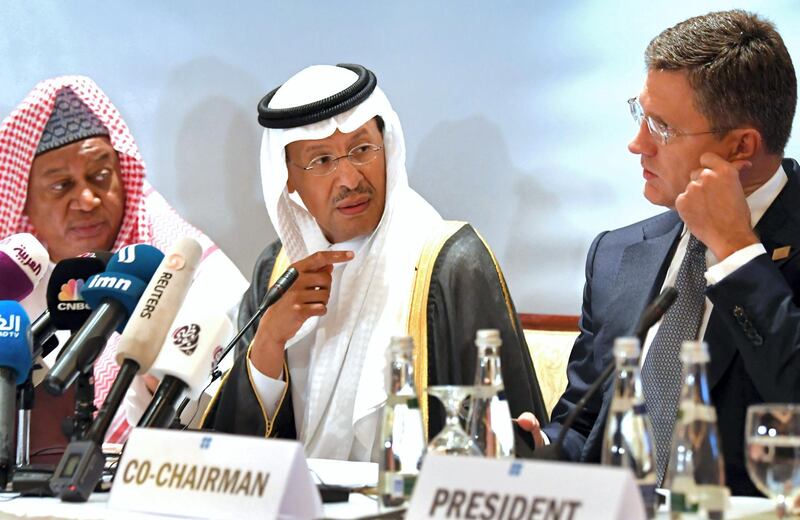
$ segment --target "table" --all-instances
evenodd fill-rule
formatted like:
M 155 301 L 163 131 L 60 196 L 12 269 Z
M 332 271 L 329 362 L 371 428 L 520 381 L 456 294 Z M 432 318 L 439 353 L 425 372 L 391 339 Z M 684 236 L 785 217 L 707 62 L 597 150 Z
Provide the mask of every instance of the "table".
M 16 497 L 15 493 L 0 493 L 0 519 L 53 520 L 136 520 L 173 519 L 177 517 L 122 511 L 108 507 L 109 493 L 93 493 L 87 503 L 68 503 L 56 498 Z M 402 511 L 380 512 L 376 498 L 353 493 L 347 503 L 333 503 L 324 505 L 324 519 L 343 520 L 366 518 L 402 518 Z
M 15 494 L 3 493 L 0 497 L 0 519 L 56 520 L 150 520 L 174 517 L 122 511 L 109 508 L 107 503 L 109 494 L 105 493 L 94 493 L 86 503 L 66 503 L 54 498 L 39 498 L 25 497 L 9 499 Z M 324 504 L 324 518 L 339 520 L 363 518 L 402 518 L 402 513 L 396 511 L 381 514 L 377 502 L 374 498 L 358 494 L 351 494 L 349 503 Z M 764 498 L 744 497 L 733 497 L 731 501 L 732 509 L 725 518 L 732 520 L 766 520 L 775 518 L 772 501 Z M 658 518 L 668 518 L 667 513 L 660 513 Z

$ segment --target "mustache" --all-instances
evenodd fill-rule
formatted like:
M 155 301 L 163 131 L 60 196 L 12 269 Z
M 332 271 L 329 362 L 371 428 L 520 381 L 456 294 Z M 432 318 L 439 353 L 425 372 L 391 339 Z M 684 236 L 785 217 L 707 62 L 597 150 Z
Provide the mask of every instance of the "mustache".
M 369 195 L 373 195 L 375 191 L 373 187 L 368 184 L 364 183 L 360 183 L 356 188 L 352 189 L 343 186 L 338 193 L 334 196 L 333 201 L 333 205 L 345 199 L 354 195 L 365 194 Z

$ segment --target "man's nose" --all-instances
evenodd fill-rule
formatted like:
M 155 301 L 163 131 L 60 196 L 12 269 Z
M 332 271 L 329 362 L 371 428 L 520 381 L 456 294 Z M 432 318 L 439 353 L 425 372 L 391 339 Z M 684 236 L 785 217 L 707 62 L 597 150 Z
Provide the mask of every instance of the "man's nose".
M 638 155 L 651 156 L 656 153 L 657 147 L 654 139 L 650 132 L 646 121 L 642 121 L 635 136 L 628 144 L 628 150 L 632 153 Z
M 347 157 L 342 157 L 339 161 L 338 165 L 334 173 L 337 176 L 336 181 L 338 186 L 342 186 L 351 189 L 355 189 L 361 182 L 363 175 L 359 169 L 354 165 L 350 161 Z
M 87 212 L 93 210 L 101 204 L 100 198 L 89 188 L 85 186 L 79 193 L 76 199 L 73 199 L 72 208 Z

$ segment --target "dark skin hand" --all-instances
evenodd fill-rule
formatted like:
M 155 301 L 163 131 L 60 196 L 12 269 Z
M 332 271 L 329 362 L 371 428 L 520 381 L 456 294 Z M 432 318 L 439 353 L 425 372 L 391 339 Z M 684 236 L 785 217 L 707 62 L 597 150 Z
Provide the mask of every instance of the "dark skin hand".
M 269 377 L 275 379 L 279 378 L 283 369 L 284 350 L 286 342 L 294 336 L 306 320 L 313 316 L 321 316 L 326 314 L 332 281 L 333 264 L 351 261 L 354 257 L 353 251 L 319 251 L 292 265 L 298 272 L 298 278 L 286 293 L 273 305 L 269 308 L 261 319 L 250 352 L 250 359 L 257 370 Z

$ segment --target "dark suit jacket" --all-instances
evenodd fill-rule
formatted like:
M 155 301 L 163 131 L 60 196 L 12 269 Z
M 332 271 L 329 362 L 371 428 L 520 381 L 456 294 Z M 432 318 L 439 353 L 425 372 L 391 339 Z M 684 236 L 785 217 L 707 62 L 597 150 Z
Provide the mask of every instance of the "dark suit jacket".
M 750 404 L 766 402 L 800 402 L 800 230 L 800 167 L 795 160 L 785 159 L 782 164 L 789 181 L 755 228 L 767 251 L 707 289 L 706 294 L 714 306 L 704 337 L 709 346 L 711 360 L 708 369 L 709 386 L 717 414 L 726 471 L 726 482 L 735 496 L 759 494 L 747 476 L 744 455 L 744 433 L 746 410 Z M 594 241 L 588 254 L 580 333 L 573 347 L 568 367 L 568 387 L 553 411 L 552 423 L 543 430 L 552 439 L 557 438 L 562 422 L 608 363 L 613 363 L 612 346 L 616 337 L 630 334 L 642 310 L 660 291 L 683 226 L 676 212 L 671 211 L 629 226 L 601 234 Z M 580 415 L 566 436 L 562 452 L 569 460 L 599 462 L 612 383 L 611 379 Z M 788 258 L 772 261 L 772 250 L 787 245 L 792 246 Z

